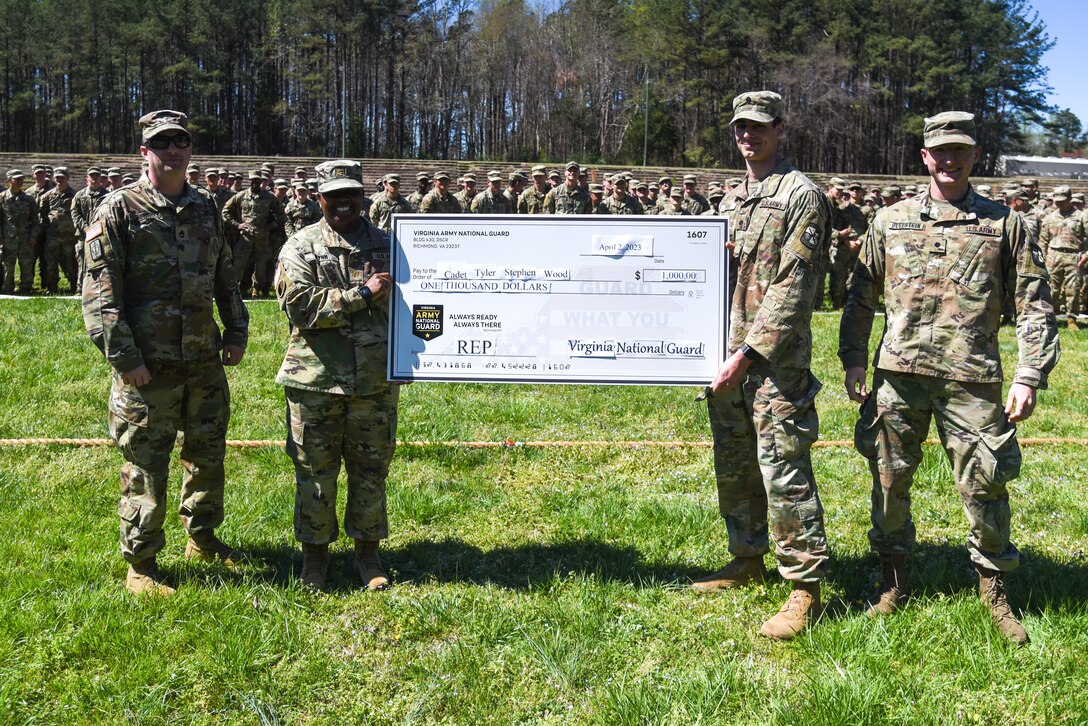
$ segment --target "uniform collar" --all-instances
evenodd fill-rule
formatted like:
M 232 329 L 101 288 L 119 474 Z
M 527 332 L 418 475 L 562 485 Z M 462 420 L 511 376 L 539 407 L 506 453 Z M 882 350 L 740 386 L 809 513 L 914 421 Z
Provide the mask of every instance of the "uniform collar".
M 786 174 L 792 171 L 792 166 L 787 157 L 781 157 L 769 175 L 760 181 L 756 182 L 746 178 L 745 182 L 736 188 L 741 191 L 737 194 L 738 198 L 745 199 L 741 196 L 745 187 L 750 191 L 746 199 L 753 200 L 776 196 Z
M 933 200 L 931 200 L 929 186 L 915 198 L 919 206 L 919 215 L 922 220 L 941 220 L 945 221 L 956 220 L 972 220 L 978 218 L 977 210 L 980 198 L 975 192 L 973 187 L 969 185 L 966 197 L 958 203 L 946 202 L 942 204 L 950 204 L 952 209 L 942 215 L 935 209 Z
M 186 181 L 183 186 L 182 195 L 176 205 L 151 184 L 149 178 L 145 175 L 140 178 L 135 186 L 142 192 L 152 199 L 155 206 L 174 209 L 181 209 L 200 200 L 199 193 Z
M 365 218 L 360 217 L 361 226 L 357 232 L 346 238 L 331 228 L 323 216 L 318 223 L 321 234 L 322 243 L 328 248 L 339 248 L 349 250 L 364 249 L 370 246 L 368 243 L 371 237 L 371 225 Z

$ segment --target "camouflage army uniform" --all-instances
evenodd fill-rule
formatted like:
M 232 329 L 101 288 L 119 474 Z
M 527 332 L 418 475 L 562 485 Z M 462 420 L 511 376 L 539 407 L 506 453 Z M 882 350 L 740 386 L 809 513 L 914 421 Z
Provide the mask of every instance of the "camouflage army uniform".
M 369 219 L 377 228 L 388 234 L 392 232 L 393 217 L 398 214 L 408 214 L 413 213 L 412 207 L 404 196 L 399 195 L 394 199 L 390 199 L 388 194 L 382 194 L 380 199 L 376 198 L 369 212 Z
M 860 249 L 851 250 L 848 240 L 834 239 L 830 250 L 829 271 L 829 283 L 831 300 L 833 309 L 841 309 L 845 304 L 848 280 L 860 253 Z M 864 215 L 858 207 L 849 200 L 833 210 L 833 219 L 832 226 L 835 231 L 850 228 L 850 240 L 860 240 L 864 235 L 868 226 Z M 818 302 L 822 302 L 822 296 Z
M 322 213 L 318 202 L 309 197 L 304 203 L 295 197 L 286 205 L 285 212 L 286 221 L 285 226 L 285 233 L 288 238 L 302 229 L 315 223 L 322 218 Z
M 275 259 L 276 233 L 284 229 L 286 222 L 283 204 L 272 194 L 266 191 L 254 192 L 249 188 L 231 197 L 223 207 L 221 215 L 225 224 L 238 234 L 232 252 L 242 291 L 248 293 L 252 281 L 259 294 L 267 294 L 271 289 Z M 247 232 L 240 229 L 241 223 L 248 223 L 253 229 Z
M 1078 265 L 1080 255 L 1088 249 L 1088 228 L 1081 214 L 1072 209 L 1065 215 L 1055 208 L 1041 222 L 1039 236 L 1039 246 L 1044 256 L 1051 283 L 1054 299 L 1060 311 L 1074 316 L 1080 312 L 1079 297 L 1081 275 Z
M 730 219 L 730 230 L 738 263 L 738 280 L 733 294 L 728 356 L 748 344 L 757 356 L 739 387 L 716 394 L 705 391 L 713 439 L 719 508 L 728 528 L 731 554 L 737 557 L 760 557 L 768 551 L 768 520 L 782 577 L 793 581 L 816 582 L 823 578 L 828 556 L 822 509 L 811 465 L 810 448 L 819 435 L 815 398 L 822 385 L 811 372 L 811 318 L 817 286 L 816 268 L 827 253 L 830 210 L 824 193 L 784 158 L 762 182 L 750 180 L 727 193 L 721 204 Z
M 441 195 L 435 187 L 423 197 L 420 203 L 420 213 L 431 214 L 458 214 L 464 212 L 461 205 L 451 194 Z
M 364 220 L 360 231 L 346 238 L 337 234 L 324 219 L 294 235 L 281 250 L 276 280 L 277 298 L 291 325 L 290 343 L 275 382 L 284 385 L 287 403 L 288 451 L 295 465 L 296 489 L 294 525 L 296 538 L 303 543 L 321 545 L 337 539 L 339 531 L 336 514 L 337 481 L 342 461 L 346 462 L 348 489 L 343 531 L 356 540 L 380 540 L 388 535 L 385 482 L 394 452 L 397 421 L 397 388 L 385 380 L 388 318 L 387 299 L 370 305 L 359 289 L 372 274 L 387 270 L 390 254 L 389 237 Z
M 543 201 L 544 213 L 549 214 L 587 214 L 591 212 L 588 192 L 579 187 L 569 188 L 564 184 L 560 184 L 548 191 Z
M 29 293 L 33 288 L 36 253 L 35 242 L 39 225 L 39 209 L 34 199 L 24 191 L 14 193 L 10 190 L 5 190 L 0 195 L 0 249 L 2 253 L 3 279 L 0 289 L 4 294 L 12 294 L 15 290 L 16 264 L 19 270 L 19 281 L 18 290 L 22 293 Z
M 219 353 L 224 344 L 243 347 L 247 344 L 248 315 L 240 297 L 228 247 L 224 243 L 219 215 L 209 198 L 188 185 L 176 205 L 157 191 L 146 177 L 108 196 L 85 235 L 82 287 L 83 315 L 88 333 L 114 370 L 109 405 L 109 431 L 126 461 L 121 471 L 121 550 L 129 562 L 145 561 L 162 549 L 169 461 L 179 430 L 184 435 L 180 456 L 183 469 L 179 515 L 189 533 L 214 530 L 223 520 L 224 453 L 229 411 L 229 391 Z M 145 364 L 153 377 L 148 384 L 138 387 L 124 383 L 121 376 Z M 214 317 L 213 298 L 225 329 L 222 334 Z
M 413 213 L 420 213 L 422 200 L 426 194 L 420 193 L 418 190 L 407 196 L 407 201 Z
M 642 207 L 632 195 L 628 194 L 621 200 L 613 194 L 603 198 L 602 205 L 610 215 L 642 215 Z
M 497 194 L 493 194 L 490 189 L 485 189 L 473 198 L 470 209 L 472 213 L 481 214 L 510 214 L 516 212 L 510 207 L 508 198 L 502 193 Z
M 72 200 L 72 220 L 75 230 L 74 251 L 77 267 L 77 277 L 82 279 L 82 265 L 84 260 L 83 245 L 86 229 L 90 226 L 99 206 L 110 191 L 105 188 L 92 189 L 89 185 L 78 190 Z
M 75 230 L 71 213 L 75 192 L 70 186 L 62 191 L 57 186 L 42 196 L 40 207 L 41 220 L 46 229 L 45 248 L 43 254 L 42 281 L 47 290 L 55 292 L 59 283 L 58 269 L 63 272 L 73 292 L 77 291 L 77 268 L 74 253 Z
M 450 195 L 458 204 L 462 213 L 469 213 L 471 210 L 471 205 L 476 193 L 474 191 L 470 197 L 464 188 Z
M 676 209 L 671 205 L 669 205 L 659 211 L 654 212 L 658 216 L 691 216 L 691 212 L 682 206 L 678 209 Z M 712 210 L 708 210 L 708 212 L 703 214 L 712 213 Z
M 234 193 L 226 187 L 220 184 L 214 193 L 209 192 L 212 196 L 218 210 L 221 213 L 226 204 L 234 195 Z
M 967 546 L 973 563 L 992 570 L 1008 571 L 1016 567 L 1019 554 L 1011 542 L 1007 483 L 1018 476 L 1021 458 L 1014 427 L 1006 422 L 1001 398 L 1002 374 L 998 338 L 1003 296 L 1015 296 L 1019 360 L 1012 381 L 1045 389 L 1047 376 L 1059 358 L 1059 346 L 1047 279 L 1040 250 L 1027 239 L 1020 215 L 969 190 L 964 201 L 954 204 L 932 201 L 928 190 L 879 212 L 866 237 L 841 323 L 839 355 L 846 369 L 867 367 L 868 343 L 878 300 L 884 296 L 886 328 L 874 359 L 875 379 L 855 430 L 856 449 L 868 459 L 873 480 L 871 545 L 881 555 L 904 555 L 914 546 L 916 535 L 910 512 L 910 488 L 933 416 L 970 524 Z
M 697 192 L 693 192 L 689 195 L 686 195 L 683 203 L 684 208 L 688 210 L 690 214 L 697 216 L 702 214 L 705 211 L 710 208 L 710 203 L 703 195 Z
M 530 186 L 521 193 L 518 201 L 517 212 L 520 214 L 544 214 L 544 200 L 548 190 L 542 191 L 537 190 L 535 186 Z

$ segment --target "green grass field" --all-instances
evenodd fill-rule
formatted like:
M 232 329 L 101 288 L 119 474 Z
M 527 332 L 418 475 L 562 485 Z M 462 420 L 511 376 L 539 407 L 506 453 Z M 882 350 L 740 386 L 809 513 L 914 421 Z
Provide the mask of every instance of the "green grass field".
M 137 600 L 124 592 L 116 510 L 120 457 L 112 448 L 0 447 L 0 723 L 510 723 L 675 724 L 1075 723 L 1088 721 L 1088 575 L 1084 552 L 1088 530 L 1088 450 L 1056 443 L 1025 448 L 1024 474 L 1013 486 L 1013 535 L 1024 556 L 1009 588 L 1033 641 L 1016 651 L 992 628 L 964 549 L 965 521 L 939 448 L 929 446 L 912 497 L 921 543 L 912 561 L 915 596 L 895 618 L 872 622 L 857 610 L 878 572 L 867 546 L 869 487 L 863 460 L 850 448 L 822 448 L 813 452 L 833 554 L 822 620 L 793 643 L 771 643 L 755 634 L 789 592 L 785 583 L 702 597 L 685 588 L 690 578 L 720 566 L 728 559 L 725 529 L 717 514 L 710 453 L 706 448 L 610 447 L 474 449 L 452 445 L 401 446 L 389 482 L 391 536 L 383 552 L 397 582 L 387 593 L 360 592 L 350 569 L 350 540 L 335 543 L 330 593 L 312 595 L 295 584 L 301 558 L 291 530 L 293 478 L 289 460 L 280 448 L 230 449 L 223 538 L 251 553 L 251 563 L 235 569 L 184 562 L 184 531 L 171 515 L 161 564 L 180 590 L 175 598 Z M 708 441 L 708 425 L 693 388 L 651 388 L 416 384 L 403 390 L 399 437 L 403 441 Z M 109 369 L 84 334 L 76 300 L 0 300 L 0 437 L 105 437 Z M 230 439 L 282 439 L 284 398 L 273 380 L 285 346 L 286 324 L 274 304 L 254 303 L 248 358 L 230 374 L 234 409 Z M 1063 335 L 1064 356 L 1034 417 L 1020 427 L 1021 437 L 1088 437 L 1088 398 L 1083 390 L 1088 334 Z M 816 373 L 826 384 L 818 400 L 824 439 L 850 439 L 857 410 L 846 398 L 836 357 L 838 315 L 817 316 Z M 1005 330 L 1003 350 L 1011 364 L 1016 343 Z M 180 473 L 174 468 L 171 496 L 175 503 Z

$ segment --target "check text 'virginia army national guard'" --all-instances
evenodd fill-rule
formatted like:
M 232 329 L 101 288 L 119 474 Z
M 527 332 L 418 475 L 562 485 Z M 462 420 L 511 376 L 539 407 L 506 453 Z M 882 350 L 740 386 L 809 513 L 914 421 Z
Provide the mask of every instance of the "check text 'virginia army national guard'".
M 693 587 L 704 592 L 761 583 L 768 576 L 762 559 L 769 549 L 768 534 L 773 538 L 781 575 L 794 587 L 779 613 L 762 624 L 761 634 L 778 639 L 794 638 L 821 611 L 820 586 L 829 556 L 821 506 L 809 452 L 819 433 L 815 399 L 821 385 L 811 372 L 811 318 L 817 290 L 817 275 L 829 245 L 829 206 L 823 191 L 780 156 L 779 148 L 785 133 L 782 98 L 775 92 L 743 93 L 734 99 L 731 124 L 735 140 L 749 172 L 743 183 L 727 193 L 720 207 L 730 218 L 730 241 L 739 271 L 730 315 L 731 323 L 727 357 L 712 385 L 705 391 L 714 443 L 714 459 L 720 511 L 726 523 L 733 560 L 718 572 L 695 581 Z
M 185 556 L 235 563 L 241 555 L 218 539 L 214 531 L 223 521 L 224 453 L 230 398 L 223 365 L 237 365 L 244 355 L 248 334 L 248 315 L 241 299 L 217 208 L 211 198 L 185 182 L 185 169 L 193 151 L 185 114 L 164 109 L 143 116 L 141 153 L 148 164 L 147 174 L 135 183 L 109 195 L 85 231 L 82 289 L 83 315 L 87 331 L 114 370 L 107 415 L 110 433 L 126 461 L 121 471 L 121 552 L 130 565 L 126 586 L 134 593 L 172 594 L 156 564 L 156 554 L 163 548 L 169 460 L 179 431 L 184 435 L 180 456 L 183 468 L 179 515 L 190 537 Z M 213 301 L 225 328 L 222 335 L 213 313 Z
M 338 538 L 339 528 L 336 512 L 337 482 L 342 460 L 346 465 L 348 488 L 343 530 L 355 540 L 356 569 L 367 589 L 382 589 L 390 583 L 378 556 L 379 541 L 388 536 L 385 481 L 395 449 L 398 387 L 385 380 L 388 336 L 388 302 L 392 285 L 388 272 L 390 238 L 362 217 L 364 192 L 360 164 L 349 161 L 330 161 L 316 167 L 323 219 L 291 236 L 281 251 L 274 284 L 279 303 L 290 324 L 290 342 L 276 381 L 284 386 L 287 405 L 288 452 L 294 464 L 296 485 L 294 528 L 303 550 L 302 582 L 319 590 L 326 585 L 330 543 Z
M 854 437 L 858 451 L 868 459 L 872 475 L 871 546 L 881 556 L 882 581 L 869 600 L 869 614 L 888 615 L 899 607 L 908 593 L 906 558 L 916 542 L 916 528 L 910 512 L 910 488 L 933 417 L 969 522 L 967 549 L 979 575 L 981 593 L 999 630 L 1014 643 L 1026 643 L 1028 635 L 1008 605 L 1004 577 L 1019 564 L 1019 553 L 1010 540 L 1009 482 L 1020 474 L 1021 457 L 1014 424 L 1032 415 L 1036 389 L 1043 388 L 1059 357 L 1059 345 L 1046 268 L 1039 248 L 1029 240 L 1020 215 L 973 192 L 968 178 L 979 156 L 973 114 L 947 111 L 925 120 L 922 159 L 933 180 L 925 191 L 879 212 L 867 234 L 841 323 L 839 354 L 846 372 L 845 385 L 851 399 L 864 404 Z M 998 336 L 1004 297 L 1015 298 L 1019 357 L 1004 409 Z M 868 343 L 878 300 L 884 296 L 886 325 L 873 362 L 875 369 L 871 392 L 866 387 Z

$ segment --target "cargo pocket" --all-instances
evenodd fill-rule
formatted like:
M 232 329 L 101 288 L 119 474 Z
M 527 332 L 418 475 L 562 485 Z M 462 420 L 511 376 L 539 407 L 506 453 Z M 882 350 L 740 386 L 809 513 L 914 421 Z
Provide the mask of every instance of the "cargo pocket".
M 977 480 L 974 484 L 974 489 L 987 491 L 1003 488 L 1005 484 L 1019 477 L 1022 463 L 1021 451 L 1016 436 L 1016 428 L 1001 421 L 979 430 L 979 442 L 976 452 L 976 470 Z
M 805 455 L 818 438 L 819 419 L 814 404 L 815 398 L 823 384 L 809 371 L 805 391 L 801 397 L 792 399 L 780 394 L 770 401 L 774 427 L 775 448 L 780 459 L 790 462 Z
M 108 407 L 110 413 L 122 422 L 145 429 L 148 425 L 149 405 L 134 387 L 115 384 L 111 389 Z M 111 421 L 111 431 L 115 422 Z
M 875 392 L 871 392 L 861 409 L 859 418 L 855 425 L 854 440 L 855 448 L 864 458 L 875 462 L 878 457 L 878 440 L 880 428 L 880 416 L 877 410 Z
M 300 447 L 304 444 L 305 423 L 301 415 L 301 405 L 288 401 L 287 404 L 287 420 L 289 437 L 291 442 Z
M 128 499 L 122 498 L 119 503 L 118 508 L 118 514 L 121 520 L 128 525 L 128 527 L 139 531 L 147 530 L 147 517 L 144 513 L 142 508 Z

